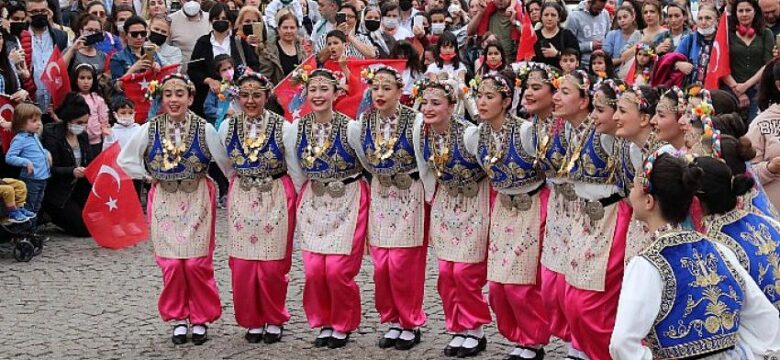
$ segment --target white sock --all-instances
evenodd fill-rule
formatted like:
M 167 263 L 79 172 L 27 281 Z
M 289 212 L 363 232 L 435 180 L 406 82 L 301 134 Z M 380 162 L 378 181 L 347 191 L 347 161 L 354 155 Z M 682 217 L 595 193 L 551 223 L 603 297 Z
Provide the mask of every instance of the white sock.
M 520 358 L 527 359 L 532 359 L 536 357 L 537 353 L 534 351 L 527 349 L 521 349 L 523 350 L 521 354 L 519 354 Z
M 403 330 L 403 331 L 400 335 L 400 339 L 410 341 L 408 340 L 413 340 L 415 337 L 415 333 L 411 330 Z
M 188 331 L 187 322 L 186 320 L 181 320 L 177 321 L 174 321 L 174 328 L 173 335 L 177 336 L 180 335 L 186 335 Z M 184 326 L 177 326 L 179 325 L 186 325 Z
M 479 328 L 467 331 L 467 334 L 475 337 L 480 338 L 484 337 L 483 327 L 482 329 L 481 325 Z
M 248 333 L 253 334 L 263 334 L 264 331 L 263 328 L 252 328 L 248 330 Z
M 281 332 L 281 327 L 276 325 L 268 324 L 265 331 L 268 333 L 273 334 L 280 334 Z
M 400 336 L 401 332 L 396 329 L 400 327 L 400 324 L 396 323 L 391 323 L 390 325 L 389 323 L 390 329 L 385 333 L 384 337 L 387 338 L 392 339 L 396 339 Z
M 347 335 L 346 333 L 338 332 L 340 331 L 333 330 L 331 337 L 338 339 L 346 339 Z
M 465 333 L 457 333 L 452 339 L 449 344 L 450 347 L 462 347 L 463 344 L 465 339 Z
M 202 335 L 206 333 L 206 327 L 202 325 L 193 325 L 192 328 L 192 332 L 193 334 Z
M 333 330 L 331 329 L 322 329 L 322 330 L 318 336 L 316 337 L 319 338 L 327 338 L 332 336 L 333 332 Z
M 509 354 L 511 356 L 518 356 L 522 353 L 524 349 L 523 349 L 519 347 L 515 347 Z

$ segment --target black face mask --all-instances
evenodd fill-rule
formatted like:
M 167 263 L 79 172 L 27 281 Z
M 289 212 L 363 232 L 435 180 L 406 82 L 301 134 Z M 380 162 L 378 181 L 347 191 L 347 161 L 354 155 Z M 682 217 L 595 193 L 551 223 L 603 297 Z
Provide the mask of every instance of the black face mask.
M 221 33 L 226 31 L 228 30 L 230 25 L 229 21 L 225 20 L 215 20 L 212 25 L 214 31 Z
M 31 26 L 34 28 L 40 29 L 44 28 L 49 25 L 48 24 L 48 20 L 47 15 L 43 14 L 36 14 L 31 17 Z
M 158 46 L 162 46 L 165 43 L 167 39 L 167 35 L 166 35 L 152 31 L 151 31 L 148 37 L 148 40 L 154 44 Z
M 18 37 L 20 36 L 22 31 L 27 29 L 29 27 L 29 23 L 25 21 L 21 21 L 23 22 L 10 22 L 10 33 L 15 36 Z
M 411 0 L 400 0 L 399 2 L 399 6 L 402 11 L 407 11 L 411 9 L 413 5 Z
M 368 31 L 371 32 L 377 31 L 380 27 L 380 21 L 378 20 L 365 20 L 365 26 Z

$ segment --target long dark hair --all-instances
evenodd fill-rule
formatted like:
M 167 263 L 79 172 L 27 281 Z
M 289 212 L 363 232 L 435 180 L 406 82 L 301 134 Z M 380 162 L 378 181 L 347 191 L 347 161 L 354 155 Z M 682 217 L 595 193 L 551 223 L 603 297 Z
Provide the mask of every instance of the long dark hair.
M 767 63 L 761 77 L 758 87 L 758 96 L 757 100 L 759 109 L 764 110 L 768 108 L 772 104 L 780 102 L 780 91 L 775 83 L 780 80 L 780 61 L 774 59 Z
M 421 60 L 420 56 L 413 46 L 408 41 L 402 40 L 397 42 L 396 42 L 391 51 L 389 57 L 393 59 L 407 59 L 407 68 L 411 70 L 412 73 L 417 73 L 421 74 L 425 72 L 426 69 Z
M 668 154 L 662 154 L 654 161 L 652 170 L 649 177 L 651 188 L 650 194 L 657 200 L 662 215 L 664 219 L 674 224 L 680 224 L 687 218 L 694 195 L 699 188 L 702 176 L 702 168 L 686 164 L 683 160 Z
M 754 18 L 751 24 L 751 28 L 755 31 L 757 36 L 763 30 L 765 26 L 765 22 L 761 8 L 756 0 L 735 0 L 731 6 L 731 10 L 729 20 L 729 31 L 735 32 L 739 23 L 737 16 L 737 6 L 741 3 L 747 3 L 753 8 L 754 12 Z
M 98 77 L 96 69 L 90 64 L 86 63 L 82 63 L 75 66 L 71 72 L 71 89 L 76 92 L 79 92 L 78 82 L 79 74 L 85 71 L 89 72 L 92 76 L 92 84 L 89 90 L 90 93 L 97 92 L 98 90 Z
M 0 73 L 3 77 L 5 82 L 5 90 L 6 94 L 11 95 L 20 89 L 19 79 L 11 64 L 9 57 L 9 40 L 12 41 L 13 37 L 5 29 L 1 29 L 0 34 L 2 34 L 3 41 L 2 50 L 2 56 L 0 56 Z
M 735 208 L 737 204 L 737 197 L 743 195 L 752 189 L 755 183 L 752 178 L 743 174 L 733 174 L 729 166 L 725 163 L 719 160 L 709 157 L 699 157 L 694 160 L 694 164 L 703 171 L 702 185 L 696 195 L 701 201 L 703 208 L 707 214 L 723 214 Z
M 507 68 L 507 62 L 505 50 L 503 48 L 500 43 L 496 42 L 489 42 L 485 47 L 483 52 L 484 54 L 485 60 L 481 69 L 481 73 L 485 73 L 492 70 L 489 70 L 485 63 L 487 60 L 487 53 L 489 48 L 494 48 L 498 51 L 501 56 L 501 66 L 497 69 L 491 71 L 502 71 Z

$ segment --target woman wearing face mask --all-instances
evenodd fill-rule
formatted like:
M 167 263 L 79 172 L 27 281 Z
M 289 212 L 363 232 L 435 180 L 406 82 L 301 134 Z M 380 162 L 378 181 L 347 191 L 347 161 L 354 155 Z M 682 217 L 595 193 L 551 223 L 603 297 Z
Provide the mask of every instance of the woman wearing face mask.
M 106 29 L 106 22 L 108 21 L 107 14 L 108 14 L 105 6 L 101 0 L 93 0 L 88 3 L 86 7 L 86 12 L 96 17 L 100 23 L 100 28 L 104 35 L 104 39 L 100 43 L 95 44 L 95 48 L 106 54 L 122 50 L 124 47 L 122 40 L 117 36 L 108 31 L 104 31 L 101 29 Z
M 718 11 L 713 7 L 709 6 L 703 6 L 699 9 L 697 21 L 697 31 L 684 36 L 675 50 L 675 52 L 683 55 L 689 60 L 675 63 L 675 69 L 680 71 L 686 75 L 684 83 L 685 86 L 697 83 L 703 84 L 706 76 L 715 35 L 720 15 Z
M 305 60 L 306 55 L 301 43 L 297 35 L 299 29 L 297 21 L 292 13 L 283 11 L 277 14 L 277 35 L 261 42 L 257 49 L 259 60 L 259 71 L 271 81 L 277 83 L 281 81 L 299 65 Z
M 255 49 L 244 40 L 237 36 L 231 31 L 233 20 L 224 4 L 218 3 L 209 10 L 209 20 L 212 26 L 212 31 L 208 34 L 201 36 L 197 41 L 192 53 L 192 59 L 205 59 L 188 65 L 187 71 L 196 87 L 195 103 L 193 105 L 193 111 L 197 114 L 203 114 L 203 104 L 210 88 L 213 93 L 220 93 L 219 89 L 221 82 L 221 77 L 215 70 L 214 57 L 221 54 L 230 54 L 237 69 L 248 68 L 252 71 L 258 71 L 259 64 Z M 241 75 L 241 71 L 236 71 L 236 75 Z
M 171 341 L 177 345 L 186 343 L 191 328 L 193 344 L 200 345 L 208 341 L 207 324 L 220 319 L 222 309 L 213 273 L 214 230 L 216 199 L 216 187 L 206 172 L 213 159 L 224 173 L 230 166 L 228 156 L 214 127 L 188 109 L 194 101 L 194 85 L 184 74 L 172 74 L 161 80 L 163 113 L 146 122 L 121 151 L 116 162 L 130 177 L 152 182 L 148 203 L 151 239 L 154 245 L 155 259 L 163 274 L 163 286 L 157 308 L 164 322 L 173 322 Z
M 393 37 L 396 41 L 405 40 L 414 36 L 406 27 L 400 26 L 400 9 L 397 3 L 391 1 L 387 1 L 382 3 L 380 7 L 381 11 L 381 19 L 382 31 L 389 36 Z
M 233 225 L 228 228 L 230 264 L 232 277 L 233 295 L 236 319 L 240 326 L 248 329 L 244 339 L 251 343 L 275 343 L 281 340 L 283 335 L 283 325 L 291 318 L 285 304 L 291 264 L 293 235 L 295 228 L 296 191 L 300 189 L 304 179 L 295 159 L 296 129 L 282 117 L 264 109 L 273 84 L 261 75 L 254 73 L 241 76 L 238 80 L 239 93 L 238 97 L 242 112 L 225 120 L 220 127 L 219 135 L 230 157 L 232 166 L 227 175 L 231 182 L 228 198 L 228 220 Z
M 359 13 L 353 5 L 344 3 L 339 9 L 338 14 L 343 14 L 346 20 L 335 27 L 346 35 L 345 49 L 347 57 L 358 59 L 370 59 L 376 57 L 376 50 L 372 44 L 370 39 L 363 34 L 357 32 L 360 22 Z M 317 48 L 322 49 L 320 53 L 320 60 L 327 51 L 327 36 L 321 39 Z
M 371 42 L 378 52 L 377 57 L 381 59 L 388 58 L 392 49 L 396 43 L 396 40 L 391 36 L 380 30 L 381 26 L 381 12 L 379 8 L 375 6 L 369 6 L 364 9 L 362 17 L 363 19 L 360 26 L 360 32 L 368 37 Z
M 536 31 L 537 41 L 534 47 L 535 54 L 532 61 L 545 63 L 550 66 L 558 66 L 560 59 L 562 50 L 568 48 L 578 49 L 579 45 L 575 36 L 571 31 L 560 26 L 566 21 L 566 10 L 554 2 L 544 2 L 541 8 L 541 21 L 542 27 Z
M 84 224 L 81 215 L 91 188 L 89 183 L 84 176 L 84 169 L 94 157 L 86 131 L 85 132 L 90 113 L 90 108 L 82 97 L 76 93 L 68 93 L 62 106 L 57 112 L 62 122 L 47 124 L 44 128 L 41 138 L 42 145 L 50 152 L 52 159 L 51 171 L 52 175 L 47 184 L 47 190 L 44 197 L 43 210 L 49 214 L 53 222 L 71 236 L 88 237 L 89 233 Z
M 157 15 L 153 17 L 149 22 L 149 32 L 148 41 L 158 47 L 156 53 L 160 59 L 161 65 L 165 66 L 173 64 L 178 64 L 182 62 L 182 51 L 177 47 L 172 46 L 167 43 L 168 36 L 170 31 L 170 24 L 166 18 L 166 17 Z
M 421 143 L 419 147 L 426 162 L 419 164 L 421 176 L 428 193 L 436 192 L 426 196 L 428 200 L 432 199 L 429 233 L 437 255 L 439 274 L 437 288 L 444 309 L 446 329 L 453 336 L 444 349 L 445 356 L 470 357 L 485 351 L 487 340 L 482 326 L 491 323 L 491 314 L 482 292 L 487 280 L 487 253 L 490 219 L 490 189 L 483 170 L 475 156 L 466 149 L 475 147 L 472 140 L 468 145 L 465 139 L 474 139 L 477 128 L 455 114 L 457 83 L 451 80 L 424 80 L 416 84 L 414 92 L 421 98 L 424 125 L 421 131 Z

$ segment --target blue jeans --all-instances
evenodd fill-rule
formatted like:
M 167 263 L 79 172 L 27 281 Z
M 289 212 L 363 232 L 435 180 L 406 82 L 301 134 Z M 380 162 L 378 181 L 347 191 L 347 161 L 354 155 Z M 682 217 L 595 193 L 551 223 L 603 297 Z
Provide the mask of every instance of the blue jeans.
M 41 209 L 44 197 L 45 189 L 47 184 L 47 180 L 23 179 L 27 187 L 27 201 L 25 205 L 26 209 L 37 214 L 38 214 Z M 37 224 L 37 219 L 40 217 L 37 217 L 32 220 L 33 229 Z

